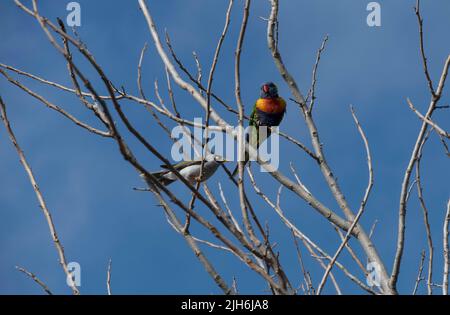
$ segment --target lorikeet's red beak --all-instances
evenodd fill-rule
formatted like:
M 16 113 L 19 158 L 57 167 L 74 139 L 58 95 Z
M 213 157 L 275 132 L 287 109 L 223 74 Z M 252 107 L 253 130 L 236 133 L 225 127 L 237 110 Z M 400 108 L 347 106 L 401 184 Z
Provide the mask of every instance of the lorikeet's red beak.
M 263 85 L 263 91 L 266 93 L 270 92 L 269 91 L 269 86 L 267 85 Z

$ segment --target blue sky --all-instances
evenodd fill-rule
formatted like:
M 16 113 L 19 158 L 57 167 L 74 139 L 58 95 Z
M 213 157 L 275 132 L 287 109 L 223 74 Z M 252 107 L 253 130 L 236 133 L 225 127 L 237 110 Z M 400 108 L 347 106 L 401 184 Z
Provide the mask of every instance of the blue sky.
M 424 112 L 430 100 L 420 61 L 416 18 L 413 10 L 414 0 L 380 1 L 382 11 L 382 27 L 371 28 L 366 25 L 366 1 L 357 0 L 327 1 L 282 1 L 280 9 L 280 49 L 286 64 L 304 92 L 309 88 L 316 52 L 326 34 L 330 37 L 320 65 L 315 117 L 327 157 L 351 206 L 357 208 L 366 186 L 367 172 L 364 147 L 350 116 L 349 104 L 353 104 L 370 142 L 374 162 L 375 184 L 366 212 L 360 221 L 368 230 L 375 219 L 379 222 L 374 235 L 375 243 L 390 272 L 395 250 L 398 202 L 403 174 L 421 123 L 406 105 L 406 97 L 410 97 L 418 109 Z M 220 292 L 185 243 L 166 223 L 162 210 L 150 194 L 134 192 L 131 187 L 142 185 L 139 177 L 123 159 L 112 141 L 94 136 L 75 126 L 1 78 L 0 92 L 7 105 L 13 127 L 33 169 L 50 208 L 68 259 L 81 263 L 82 277 L 81 293 L 104 295 L 107 261 L 113 259 L 112 291 L 118 294 L 207 294 Z M 32 189 L 4 130 L 0 127 L 0 294 L 42 294 L 39 287 L 14 269 L 19 264 L 37 274 L 55 293 L 70 294 L 45 222 Z M 137 95 L 136 77 L 139 53 L 146 40 L 150 44 L 143 66 L 143 83 L 148 97 L 154 99 L 153 80 L 158 79 L 162 88 L 165 84 L 164 68 L 152 44 L 147 26 L 136 1 L 80 1 L 82 13 L 79 35 L 114 83 Z M 228 1 L 191 0 L 149 1 L 148 3 L 161 35 L 166 27 L 178 54 L 193 72 L 195 68 L 192 51 L 197 53 L 207 75 L 221 30 Z M 71 85 L 64 60 L 52 47 L 35 21 L 16 7 L 12 1 L 0 1 L 0 27 L 3 31 L 0 47 L 0 61 L 60 83 Z M 266 23 L 259 17 L 267 17 L 270 9 L 268 1 L 253 1 L 242 57 L 242 96 L 248 114 L 258 94 L 259 84 L 270 79 L 279 85 L 280 92 L 287 100 L 290 96 L 275 67 L 266 46 Z M 438 138 L 433 134 L 425 147 L 422 165 L 422 178 L 435 244 L 435 282 L 440 282 L 442 273 L 442 225 L 449 192 L 447 180 L 450 174 L 448 162 Z M 425 42 L 432 78 L 437 80 L 450 47 L 448 39 L 450 3 L 444 0 L 424 1 L 422 8 L 425 26 Z M 400 293 L 410 293 L 414 285 L 421 250 L 427 248 L 420 207 L 414 192 L 409 202 L 405 254 L 399 281 Z M 285 190 L 282 203 L 285 212 L 301 229 L 331 254 L 340 244 L 330 225 L 297 197 Z M 235 104 L 233 75 L 234 51 L 242 15 L 243 1 L 237 0 L 233 9 L 229 35 L 225 41 L 214 81 L 214 90 L 230 104 Z M 289 161 L 293 162 L 310 190 L 328 207 L 337 208 L 316 165 L 290 144 L 282 142 L 280 170 L 289 174 Z M 257 213 L 271 225 L 271 236 L 281 253 L 281 261 L 295 284 L 302 280 L 291 236 L 271 209 L 254 196 Z M 236 276 L 241 293 L 267 293 L 265 283 L 227 253 L 205 248 L 205 252 L 228 282 Z M 162 152 L 170 153 L 171 144 L 142 107 L 125 101 L 123 105 L 135 125 Z M 75 97 L 26 79 L 19 78 L 29 87 L 86 121 L 99 126 Z M 280 129 L 309 144 L 308 135 L 296 105 L 289 101 L 287 115 Z M 181 90 L 175 90 L 179 110 L 188 117 L 202 116 L 199 106 Z M 65 6 L 70 1 L 40 1 L 41 13 L 51 19 L 66 16 Z M 130 140 L 131 146 L 150 170 L 157 170 L 160 163 L 134 141 Z M 275 197 L 278 185 L 268 174 L 257 174 L 257 179 L 269 196 Z M 100 81 L 79 55 L 75 53 L 75 59 L 100 91 L 104 91 Z M 315 261 L 303 252 L 315 285 L 320 281 L 322 271 Z M 335 271 L 345 293 L 363 293 Z M 232 208 L 238 210 L 237 191 L 227 184 L 224 188 L 229 195 Z M 436 121 L 445 127 L 450 117 L 449 110 L 437 111 Z M 224 174 L 220 171 L 208 181 L 215 192 Z M 181 185 L 175 184 L 174 190 L 182 200 L 189 200 L 189 194 Z M 360 276 L 360 272 L 344 252 L 340 259 Z M 192 228 L 200 237 L 208 235 L 194 224 Z M 440 104 L 450 104 L 448 89 Z M 224 117 L 233 124 L 232 115 L 220 110 Z M 329 283 L 324 293 L 335 293 Z M 161 88 L 162 95 L 168 103 L 167 93 Z M 423 285 L 418 292 L 425 293 Z

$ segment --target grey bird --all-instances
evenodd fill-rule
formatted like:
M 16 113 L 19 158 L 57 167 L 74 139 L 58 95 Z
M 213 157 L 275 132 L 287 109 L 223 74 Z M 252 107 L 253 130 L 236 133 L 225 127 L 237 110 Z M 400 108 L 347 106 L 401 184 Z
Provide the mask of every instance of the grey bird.
M 196 184 L 198 180 L 200 175 L 202 159 L 197 160 L 189 161 L 183 161 L 171 166 L 175 169 L 192 185 Z M 203 171 L 201 181 L 205 181 L 211 177 L 215 173 L 217 169 L 222 163 L 227 162 L 221 156 L 209 154 L 204 157 L 205 160 L 203 164 Z M 162 184 L 166 186 L 176 181 L 178 178 L 175 173 L 170 170 L 168 166 L 164 165 L 160 166 L 165 169 L 158 172 L 152 173 Z

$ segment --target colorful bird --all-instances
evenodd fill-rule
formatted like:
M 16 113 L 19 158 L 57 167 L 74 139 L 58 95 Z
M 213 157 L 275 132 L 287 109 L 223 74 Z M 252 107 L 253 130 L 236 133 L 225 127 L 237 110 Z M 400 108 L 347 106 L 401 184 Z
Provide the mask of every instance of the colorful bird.
M 193 185 L 197 183 L 200 173 L 202 160 L 200 158 L 199 160 L 187 161 L 183 161 L 171 166 L 175 169 L 190 183 Z M 217 169 L 221 164 L 225 162 L 223 158 L 217 155 L 209 154 L 205 156 L 205 161 L 203 164 L 203 171 L 201 181 L 205 181 L 211 177 L 215 173 Z M 162 184 L 166 186 L 176 181 L 178 178 L 174 172 L 169 169 L 165 164 L 160 166 L 166 169 L 158 172 L 152 173 Z
M 278 87 L 272 82 L 266 82 L 261 87 L 260 98 L 256 101 L 251 114 L 249 124 L 250 128 L 247 140 L 250 146 L 256 150 L 260 145 L 263 142 L 270 136 L 271 129 L 267 127 L 267 134 L 263 133 L 260 139 L 259 128 L 261 126 L 265 126 L 269 127 L 278 126 L 281 122 L 286 111 L 286 101 L 278 95 Z M 248 154 L 246 152 L 245 161 L 248 161 Z M 233 177 L 237 172 L 237 166 L 233 173 Z

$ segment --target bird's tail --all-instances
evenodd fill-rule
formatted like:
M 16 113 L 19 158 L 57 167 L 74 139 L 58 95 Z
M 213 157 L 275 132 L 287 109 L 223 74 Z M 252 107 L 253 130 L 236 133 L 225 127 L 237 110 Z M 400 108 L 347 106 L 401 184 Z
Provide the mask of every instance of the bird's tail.
M 161 171 L 159 172 L 151 173 L 152 175 L 156 177 L 156 178 L 162 185 L 167 186 L 176 181 L 176 179 L 171 178 L 167 176 L 168 172 L 169 171 Z M 144 174 L 141 174 L 141 176 L 145 181 L 146 179 L 146 178 Z
M 248 147 L 248 145 L 252 146 L 257 151 L 261 143 L 265 141 L 271 134 L 270 127 L 267 131 L 265 135 L 260 135 L 256 127 L 251 129 L 249 134 L 246 135 L 246 144 Z M 247 150 L 245 151 L 244 168 L 247 163 L 248 163 L 249 159 L 249 154 Z M 238 165 L 237 165 L 232 174 L 234 178 L 238 172 Z

